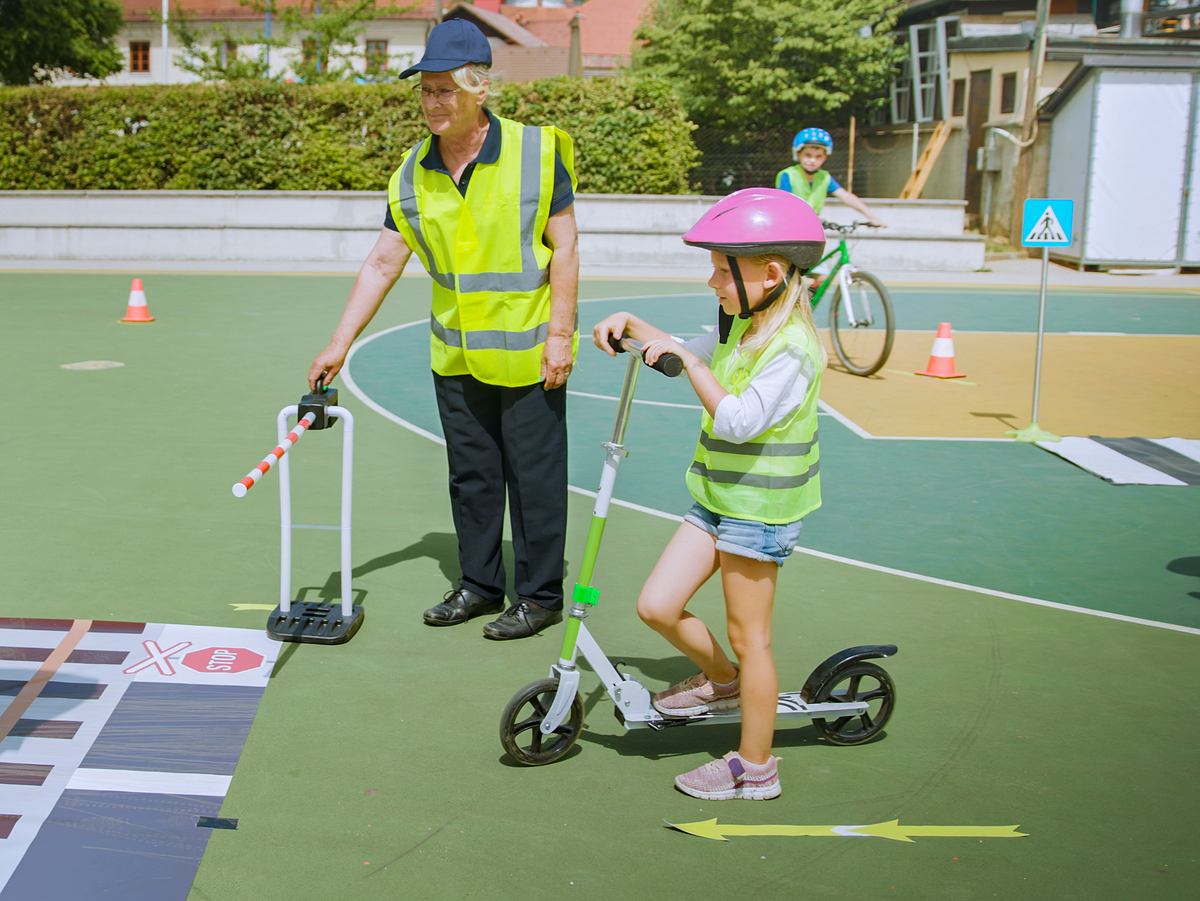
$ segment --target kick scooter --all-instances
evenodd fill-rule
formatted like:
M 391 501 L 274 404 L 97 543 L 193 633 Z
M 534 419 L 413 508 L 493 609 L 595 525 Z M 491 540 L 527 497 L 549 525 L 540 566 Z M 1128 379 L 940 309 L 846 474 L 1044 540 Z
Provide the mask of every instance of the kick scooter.
M 645 728 L 657 731 L 680 726 L 738 723 L 741 710 L 715 711 L 688 717 L 665 717 L 652 706 L 650 692 L 639 682 L 619 671 L 623 661 L 607 658 L 583 621 L 598 602 L 599 591 L 590 584 L 600 547 L 620 460 L 628 454 L 623 444 L 641 360 L 642 345 L 628 337 L 611 345 L 619 352 L 630 351 L 611 440 L 603 444 L 605 459 L 579 577 L 569 606 L 560 658 L 551 666 L 549 678 L 530 683 L 513 696 L 502 713 L 499 736 L 505 750 L 519 765 L 536 766 L 556 762 L 565 756 L 581 734 L 584 712 L 579 692 L 580 672 L 576 661 L 580 653 L 600 679 L 615 706 L 615 715 L 627 730 Z M 895 706 L 895 688 L 889 673 L 870 659 L 890 657 L 898 652 L 895 645 L 867 645 L 838 651 L 814 669 L 800 690 L 780 693 L 777 708 L 778 727 L 812 722 L 825 740 L 836 745 L 862 744 L 880 735 Z M 666 353 L 652 367 L 673 378 L 682 371 L 682 360 Z

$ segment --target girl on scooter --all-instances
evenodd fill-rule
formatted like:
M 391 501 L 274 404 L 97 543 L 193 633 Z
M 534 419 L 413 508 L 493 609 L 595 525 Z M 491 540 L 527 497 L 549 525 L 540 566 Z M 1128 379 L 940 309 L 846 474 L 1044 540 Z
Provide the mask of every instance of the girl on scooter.
M 820 506 L 816 405 L 826 356 L 815 327 L 804 273 L 819 260 L 824 248 L 824 229 L 810 207 L 789 191 L 751 187 L 722 198 L 683 237 L 685 243 L 710 250 L 713 272 L 707 283 L 719 301 L 719 330 L 684 343 L 627 312 L 613 314 L 594 327 L 594 344 L 611 355 L 609 337 L 630 336 L 646 345 L 643 356 L 651 364 L 666 352 L 677 354 L 704 409 L 700 435 L 685 482 L 695 502 L 661 555 L 640 593 L 636 608 L 641 619 L 687 656 L 701 671 L 653 696 L 654 707 L 666 717 L 687 717 L 741 707 L 741 734 L 738 748 L 675 779 L 676 788 L 704 800 L 776 798 L 781 792 L 776 757 L 771 756 L 778 690 L 771 644 L 771 618 L 778 570 L 796 545 L 803 517 Z M 697 590 L 719 569 L 725 598 L 728 636 L 737 664 L 728 657 L 706 625 L 685 608 Z

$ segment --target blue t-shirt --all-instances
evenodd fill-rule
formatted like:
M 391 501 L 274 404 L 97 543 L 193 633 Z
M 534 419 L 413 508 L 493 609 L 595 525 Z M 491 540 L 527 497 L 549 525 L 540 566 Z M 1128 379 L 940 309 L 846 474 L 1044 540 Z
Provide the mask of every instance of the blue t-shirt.
M 791 182 L 789 173 L 785 170 L 780 175 L 780 180 L 779 189 L 792 192 Z M 829 183 L 827 189 L 827 195 L 832 195 L 842 187 L 830 173 Z
M 477 158 L 466 166 L 456 187 L 464 198 L 476 164 L 498 162 L 501 142 L 501 127 L 495 115 L 485 108 L 484 112 L 489 120 L 490 126 Z M 555 157 L 554 188 L 548 215 L 553 215 L 565 209 L 573 203 L 574 197 L 570 176 L 556 150 Z M 449 173 L 441 156 L 438 137 L 434 135 L 429 151 L 420 163 L 426 170 Z M 389 205 L 386 210 L 384 227 L 398 232 Z

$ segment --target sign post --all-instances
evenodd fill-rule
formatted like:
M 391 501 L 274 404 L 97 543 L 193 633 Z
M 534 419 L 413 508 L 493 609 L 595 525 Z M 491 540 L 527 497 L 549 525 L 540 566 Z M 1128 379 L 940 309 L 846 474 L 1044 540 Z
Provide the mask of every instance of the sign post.
M 1048 275 L 1048 249 L 1052 246 L 1064 246 L 1072 243 L 1073 210 L 1074 201 L 1062 199 L 1025 199 L 1024 204 L 1022 222 L 1023 247 L 1042 247 L 1042 261 L 1039 300 L 1038 323 L 1031 423 L 1025 429 L 1007 431 L 1007 435 L 1019 441 L 1031 443 L 1039 441 L 1059 441 L 1061 437 L 1041 429 L 1038 423 L 1039 395 L 1044 336 L 1044 320 Z

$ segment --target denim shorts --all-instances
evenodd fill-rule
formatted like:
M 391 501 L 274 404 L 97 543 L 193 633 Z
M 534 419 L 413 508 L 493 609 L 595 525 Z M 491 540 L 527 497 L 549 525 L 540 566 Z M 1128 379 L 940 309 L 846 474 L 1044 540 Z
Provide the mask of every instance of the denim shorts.
M 797 543 L 802 525 L 802 519 L 786 524 L 772 524 L 729 517 L 713 512 L 695 502 L 683 519 L 715 537 L 718 550 L 757 560 L 783 565 Z

